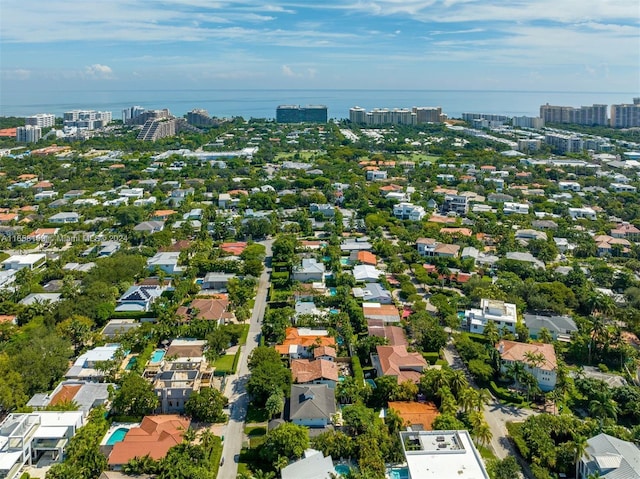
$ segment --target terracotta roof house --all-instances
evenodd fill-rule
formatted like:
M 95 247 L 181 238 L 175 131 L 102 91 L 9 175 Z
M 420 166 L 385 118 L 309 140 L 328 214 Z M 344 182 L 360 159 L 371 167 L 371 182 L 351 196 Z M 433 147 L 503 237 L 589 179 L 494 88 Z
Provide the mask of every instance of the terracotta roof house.
M 13 221 L 17 221 L 19 217 L 18 214 L 14 213 L 0 213 L 0 223 L 7 223 Z
M 334 361 L 337 355 L 337 352 L 335 348 L 330 346 L 320 346 L 313 349 L 313 353 L 314 359 L 324 359 L 330 361 Z
M 406 426 L 413 426 L 412 430 L 416 430 L 414 426 L 418 426 L 425 430 L 432 430 L 432 423 L 439 414 L 437 406 L 432 402 L 423 403 L 412 401 L 402 401 L 388 402 L 388 403 L 388 408 L 395 410 L 403 420 Z
M 224 251 L 233 255 L 238 256 L 245 250 L 247 246 L 247 242 L 229 242 L 220 244 L 220 249 Z
M 305 328 L 300 328 L 290 327 L 286 329 L 286 335 L 283 344 L 274 347 L 282 355 L 289 355 L 294 359 L 301 357 L 308 357 L 310 353 L 309 349 L 313 346 L 317 347 L 328 346 L 335 347 L 335 338 L 328 336 L 327 330 L 313 330 Z
M 175 210 L 168 209 L 170 210 L 158 210 L 154 212 L 152 216 L 152 220 L 157 220 L 161 221 L 166 220 L 171 216 L 177 213 Z
M 236 318 L 233 312 L 228 311 L 229 307 L 229 300 L 225 297 L 217 296 L 219 297 L 201 298 L 194 299 L 188 307 L 179 307 L 176 314 L 184 320 L 191 319 L 199 319 L 212 321 L 216 321 L 221 325 Z
M 392 304 L 368 303 L 363 303 L 362 308 L 365 319 L 375 319 L 382 320 L 385 322 L 392 322 L 396 323 L 400 321 L 400 316 L 397 307 Z
M 469 228 L 459 227 L 444 227 L 440 229 L 440 233 L 454 236 L 455 235 L 459 235 L 467 237 L 471 237 L 472 236 L 472 232 Z
M 408 343 L 402 327 L 385 325 L 383 320 L 368 320 L 367 325 L 368 335 L 371 336 L 382 337 L 387 339 L 390 346 L 394 346 L 398 345 L 407 347 Z
M 615 238 L 624 238 L 633 241 L 638 241 L 640 238 L 640 229 L 629 223 L 624 222 L 619 224 L 613 229 L 611 229 L 611 236 Z
M 420 377 L 423 370 L 429 366 L 426 361 L 418 352 L 412 353 L 408 352 L 405 346 L 376 346 L 377 354 L 372 356 L 372 362 L 379 376 L 395 376 L 399 384 L 406 381 L 419 382 Z
M 375 255 L 374 254 L 367 251 L 358 251 L 351 254 L 356 253 L 355 255 L 358 262 L 363 263 L 361 264 L 366 264 L 375 266 L 377 263 L 377 259 Z
M 118 469 L 135 457 L 140 457 L 148 456 L 155 460 L 164 458 L 171 447 L 181 443 L 183 433 L 190 427 L 190 420 L 178 415 L 159 415 L 157 416 L 145 416 L 139 427 L 129 429 L 122 441 L 115 444 L 108 458 L 108 464 L 111 469 Z
M 339 376 L 338 371 L 338 367 L 335 362 L 322 359 L 313 360 L 303 359 L 296 359 L 291 361 L 291 370 L 294 383 L 303 384 L 309 383 L 316 384 L 327 384 L 330 388 L 334 388 Z
M 556 382 L 556 371 L 557 363 L 555 351 L 553 345 L 540 343 L 523 343 L 506 340 L 501 340 L 495 347 L 500 353 L 502 364 L 501 370 L 504 374 L 511 363 L 523 363 L 526 370 L 535 376 L 541 390 L 546 391 L 552 390 L 555 386 Z M 541 362 L 533 365 L 531 359 L 539 354 L 541 358 Z

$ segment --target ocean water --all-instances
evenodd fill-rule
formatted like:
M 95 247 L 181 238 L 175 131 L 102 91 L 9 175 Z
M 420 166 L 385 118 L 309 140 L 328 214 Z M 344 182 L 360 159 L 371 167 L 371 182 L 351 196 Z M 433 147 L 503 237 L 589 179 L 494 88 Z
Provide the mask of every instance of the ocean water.
M 410 108 L 414 106 L 440 106 L 450 118 L 459 118 L 463 112 L 502 114 L 512 116 L 538 116 L 540 105 L 546 103 L 578 107 L 582 105 L 631 103 L 634 96 L 638 96 L 638 92 L 591 92 L 444 90 L 284 90 L 174 90 L 45 90 L 18 92 L 0 95 L 0 116 L 20 116 L 38 113 L 53 113 L 61 117 L 63 112 L 74 109 L 92 109 L 113 112 L 114 119 L 120 119 L 122 109 L 135 105 L 140 105 L 148 109 L 167 108 L 175 115 L 180 116 L 195 108 L 206 109 L 210 115 L 220 117 L 241 116 L 245 118 L 274 118 L 276 107 L 282 104 L 293 104 L 297 105 L 320 104 L 328 106 L 329 118 L 348 118 L 350 107 L 360 106 L 369 110 L 375 108 Z

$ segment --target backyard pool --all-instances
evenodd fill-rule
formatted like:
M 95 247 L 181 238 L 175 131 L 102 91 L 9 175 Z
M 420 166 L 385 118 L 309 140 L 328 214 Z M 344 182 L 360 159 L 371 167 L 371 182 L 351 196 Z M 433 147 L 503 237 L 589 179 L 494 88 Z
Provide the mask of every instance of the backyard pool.
M 132 370 L 135 365 L 137 361 L 137 357 L 134 356 L 130 358 L 126 366 L 125 365 L 125 370 L 129 371 Z
M 330 309 L 330 313 L 333 314 L 337 314 L 341 311 L 338 309 Z
M 150 363 L 157 363 L 161 362 L 166 353 L 166 351 L 161 349 L 156 349 L 153 353 L 150 360 Z
M 405 468 L 393 468 L 389 471 L 389 475 L 390 479 L 409 479 L 409 472 L 408 468 L 404 467 Z
M 337 474 L 343 475 L 345 476 L 349 474 L 350 470 L 350 467 L 344 464 L 339 464 L 335 466 L 335 470 Z
M 197 278 L 195 281 L 196 284 L 201 285 L 203 284 L 204 280 L 203 278 Z
M 335 296 L 337 293 L 337 289 L 333 287 L 328 288 L 329 290 L 330 297 L 331 296 Z
M 119 442 L 123 441 L 125 437 L 129 430 L 128 428 L 119 428 L 112 432 L 106 443 L 106 445 L 111 446 Z
M 346 266 L 351 264 L 349 258 L 340 258 L 340 261 L 341 265 Z

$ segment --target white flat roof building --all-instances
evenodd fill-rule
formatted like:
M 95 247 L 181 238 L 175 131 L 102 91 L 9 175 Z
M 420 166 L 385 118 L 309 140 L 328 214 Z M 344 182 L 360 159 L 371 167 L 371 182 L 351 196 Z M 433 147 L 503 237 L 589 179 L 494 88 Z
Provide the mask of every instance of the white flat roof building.
M 406 431 L 400 432 L 401 440 L 409 472 L 410 479 L 490 479 L 479 453 L 473 444 L 468 431 L 464 430 L 450 431 Z

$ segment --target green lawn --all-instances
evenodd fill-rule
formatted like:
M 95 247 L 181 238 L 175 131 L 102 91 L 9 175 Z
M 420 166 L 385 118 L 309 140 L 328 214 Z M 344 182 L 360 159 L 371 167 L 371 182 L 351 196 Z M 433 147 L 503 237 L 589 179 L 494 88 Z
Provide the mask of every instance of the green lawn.
M 233 374 L 233 365 L 235 354 L 229 355 L 224 355 L 220 357 L 215 361 L 213 365 L 216 371 L 216 372 L 220 373 L 224 372 L 228 374 Z
M 257 426 L 251 425 L 253 426 L 246 426 L 244 431 L 247 436 L 252 437 L 262 436 L 266 434 L 267 432 L 266 427 L 262 426 Z
M 260 423 L 269 421 L 268 413 L 263 409 L 257 408 L 251 404 L 250 404 L 248 408 L 246 419 L 246 423 Z
M 239 340 L 239 345 L 245 345 L 248 335 L 250 327 L 249 323 L 245 325 L 243 325 L 243 329 L 242 334 Z

